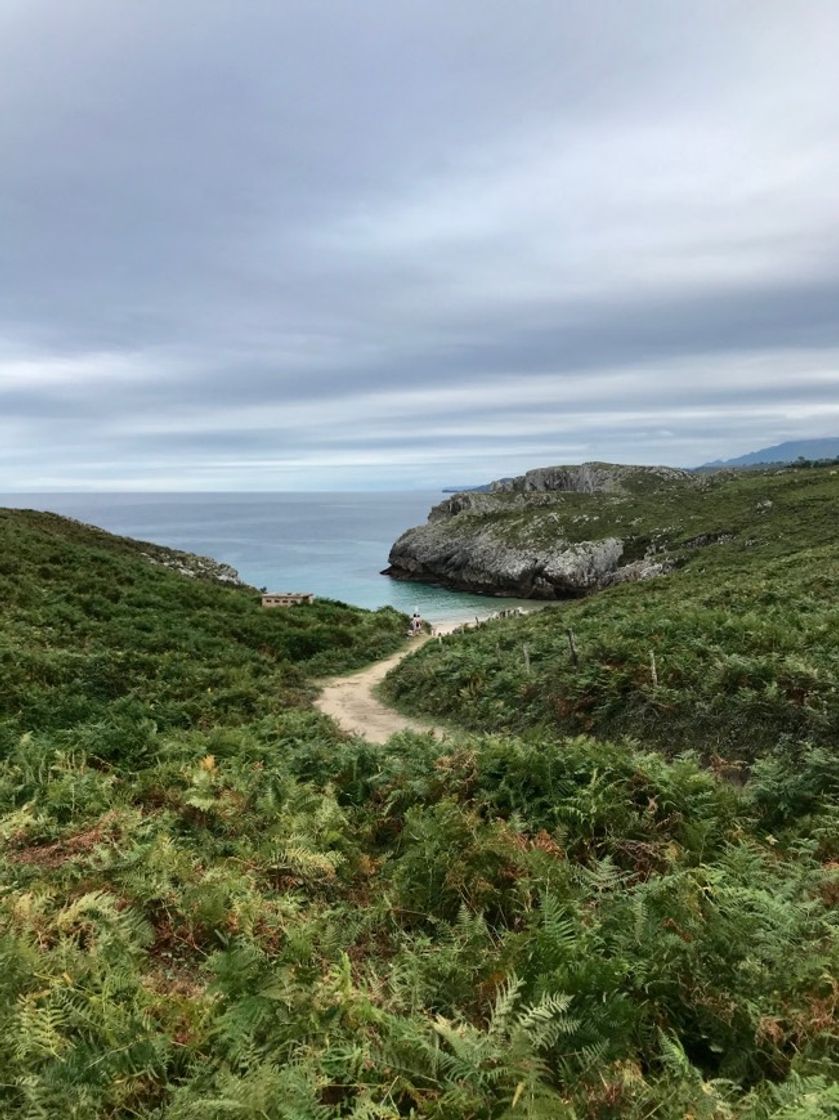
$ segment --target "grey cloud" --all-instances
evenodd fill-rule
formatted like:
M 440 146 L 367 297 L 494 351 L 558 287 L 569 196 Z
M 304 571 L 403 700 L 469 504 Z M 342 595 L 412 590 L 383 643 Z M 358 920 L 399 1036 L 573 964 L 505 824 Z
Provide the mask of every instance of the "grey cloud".
M 357 450 L 354 485 L 377 480 L 388 462 L 411 484 L 449 480 L 459 461 L 483 478 L 512 456 L 522 468 L 563 455 L 689 462 L 792 436 L 825 434 L 839 420 L 829 408 L 835 384 L 806 378 L 816 352 L 839 370 L 839 232 L 832 221 L 839 91 L 833 60 L 839 16 L 831 0 L 816 0 L 794 12 L 780 0 L 711 0 L 699 6 L 583 0 L 395 5 L 375 0 L 352 6 L 299 0 L 126 5 L 86 0 L 65 7 L 32 0 L 7 4 L 0 16 L 0 429 L 5 490 L 64 477 L 79 482 L 202 486 L 215 463 L 214 485 L 332 485 L 336 447 L 348 462 Z M 736 365 L 775 356 L 772 382 L 762 392 Z M 390 413 L 356 407 L 370 396 L 396 393 Z M 241 415 L 263 406 L 272 423 L 261 429 Z M 544 385 L 523 405 L 517 389 L 535 377 Z M 49 375 L 64 360 L 79 364 L 73 377 Z M 474 394 L 454 405 L 445 394 L 454 385 Z M 441 398 L 410 405 L 412 389 Z M 433 464 L 447 454 L 444 478 Z

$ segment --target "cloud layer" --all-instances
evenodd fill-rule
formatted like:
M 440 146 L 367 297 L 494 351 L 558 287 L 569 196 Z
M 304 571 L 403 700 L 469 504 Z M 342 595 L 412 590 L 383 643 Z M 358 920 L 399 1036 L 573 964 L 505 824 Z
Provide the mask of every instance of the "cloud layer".
M 590 458 L 690 464 L 790 438 L 839 433 L 839 235 L 834 191 L 839 174 L 839 12 L 833 0 L 708 0 L 692 7 L 665 0 L 553 0 L 335 4 L 332 0 L 186 0 L 115 5 L 104 0 L 6 0 L 0 20 L 0 489 L 110 488 L 247 489 L 390 487 L 463 484 L 549 462 Z

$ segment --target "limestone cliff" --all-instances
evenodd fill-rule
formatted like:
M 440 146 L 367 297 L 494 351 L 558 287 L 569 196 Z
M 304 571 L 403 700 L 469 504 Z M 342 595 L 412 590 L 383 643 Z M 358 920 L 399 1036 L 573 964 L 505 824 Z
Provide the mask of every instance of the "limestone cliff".
M 456 589 L 540 599 L 554 599 L 580 595 L 615 582 L 650 578 L 667 570 L 674 562 L 662 545 L 667 532 L 648 531 L 649 509 L 663 497 L 670 506 L 679 494 L 700 484 L 692 473 L 666 467 L 641 467 L 589 462 L 578 466 L 547 467 L 492 484 L 490 492 L 468 491 L 451 496 L 432 509 L 426 524 L 408 530 L 393 545 L 385 573 L 395 578 L 435 582 Z
M 532 470 L 521 476 L 498 480 L 490 484 L 490 492 L 545 492 L 606 493 L 633 492 L 650 487 L 657 488 L 663 484 L 676 481 L 690 482 L 692 473 L 682 469 L 663 466 L 645 466 L 614 464 L 599 462 L 588 462 L 578 465 L 545 467 Z

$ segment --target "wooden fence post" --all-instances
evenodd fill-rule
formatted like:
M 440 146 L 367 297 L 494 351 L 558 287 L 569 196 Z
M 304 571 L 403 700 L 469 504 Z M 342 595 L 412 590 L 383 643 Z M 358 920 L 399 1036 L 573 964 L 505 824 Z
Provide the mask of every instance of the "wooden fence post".
M 525 642 L 522 647 L 524 660 L 525 674 L 530 675 L 531 671 L 530 654 L 528 645 Z
M 650 668 L 652 685 L 654 689 L 658 687 L 658 678 L 655 654 L 652 649 L 650 652 Z
M 579 667 L 579 659 L 573 630 L 569 628 L 566 630 L 572 662 L 575 667 Z

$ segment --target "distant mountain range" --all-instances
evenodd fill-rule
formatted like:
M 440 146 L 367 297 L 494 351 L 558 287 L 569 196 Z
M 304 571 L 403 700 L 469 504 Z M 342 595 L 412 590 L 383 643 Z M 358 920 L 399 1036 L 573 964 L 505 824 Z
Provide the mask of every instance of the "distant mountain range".
M 809 460 L 831 459 L 839 456 L 839 436 L 814 439 L 790 441 L 764 448 L 727 460 L 717 460 L 703 464 L 702 469 L 726 467 L 746 467 L 772 463 L 789 463 L 801 458 Z

